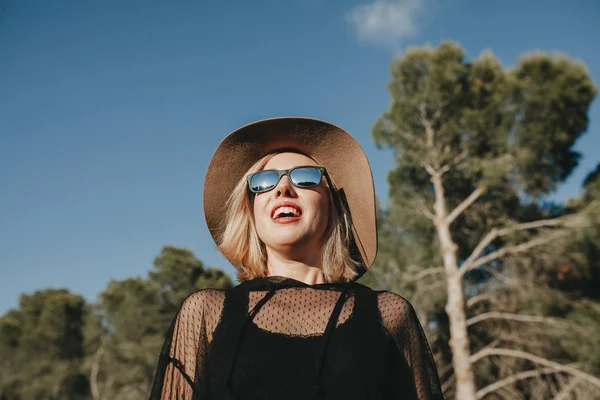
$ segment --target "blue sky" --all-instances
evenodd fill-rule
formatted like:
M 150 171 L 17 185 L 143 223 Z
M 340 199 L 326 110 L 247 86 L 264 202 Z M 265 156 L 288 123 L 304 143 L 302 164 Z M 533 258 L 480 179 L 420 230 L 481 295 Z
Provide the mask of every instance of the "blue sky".
M 206 227 L 202 211 L 202 183 L 210 155 L 227 132 L 256 119 L 284 115 L 305 115 L 329 120 L 349 130 L 362 145 L 371 161 L 378 197 L 386 198 L 386 173 L 394 165 L 390 152 L 376 149 L 370 135 L 371 124 L 389 105 L 387 86 L 391 59 L 408 46 L 436 45 L 443 39 L 458 41 L 472 58 L 490 48 L 506 66 L 513 65 L 522 53 L 534 50 L 559 51 L 584 62 L 597 85 L 600 76 L 599 33 L 600 3 L 596 1 L 545 1 L 389 0 L 385 1 L 267 0 L 226 2 L 204 1 L 57 0 L 53 1 L 4 0 L 0 9 L 0 277 L 0 313 L 17 305 L 19 295 L 48 287 L 66 287 L 93 301 L 109 280 L 146 274 L 164 244 L 190 248 L 207 265 L 221 268 L 233 275 L 233 270 L 215 249 Z M 550 198 L 560 201 L 577 194 L 584 176 L 600 161 L 600 107 L 597 100 L 591 106 L 589 131 L 575 145 L 584 157 L 570 179 Z

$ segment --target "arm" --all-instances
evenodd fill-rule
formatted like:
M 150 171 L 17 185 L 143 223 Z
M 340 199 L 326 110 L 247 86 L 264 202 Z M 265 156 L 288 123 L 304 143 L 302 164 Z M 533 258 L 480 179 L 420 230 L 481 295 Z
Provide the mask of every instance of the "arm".
M 195 400 L 200 398 L 198 379 L 202 376 L 207 344 L 204 296 L 202 292 L 197 292 L 188 297 L 182 305 L 167 332 L 162 350 L 160 354 L 158 364 L 151 391 L 150 400 Z
M 409 382 L 413 385 L 417 400 L 444 400 L 435 363 L 427 339 L 413 307 L 409 301 L 393 292 L 379 292 L 378 300 L 383 322 L 387 329 L 393 337 L 408 367 L 410 375 L 401 380 Z

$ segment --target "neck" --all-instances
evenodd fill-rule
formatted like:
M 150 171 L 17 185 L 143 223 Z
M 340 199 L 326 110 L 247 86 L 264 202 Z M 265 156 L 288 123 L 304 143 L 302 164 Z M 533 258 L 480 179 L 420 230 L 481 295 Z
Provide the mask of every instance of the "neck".
M 322 270 L 321 263 L 320 252 L 311 252 L 301 257 L 290 258 L 289 255 L 283 255 L 267 248 L 267 260 L 268 276 L 283 276 L 297 280 L 312 285 L 312 284 L 325 283 L 325 279 Z

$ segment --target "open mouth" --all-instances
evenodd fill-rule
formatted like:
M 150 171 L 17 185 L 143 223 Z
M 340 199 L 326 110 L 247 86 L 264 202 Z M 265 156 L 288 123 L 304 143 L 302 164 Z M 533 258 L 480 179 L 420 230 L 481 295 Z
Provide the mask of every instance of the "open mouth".
M 301 217 L 302 213 L 301 209 L 295 205 L 291 204 L 284 205 L 276 206 L 272 213 L 272 220 L 281 222 L 295 220 Z

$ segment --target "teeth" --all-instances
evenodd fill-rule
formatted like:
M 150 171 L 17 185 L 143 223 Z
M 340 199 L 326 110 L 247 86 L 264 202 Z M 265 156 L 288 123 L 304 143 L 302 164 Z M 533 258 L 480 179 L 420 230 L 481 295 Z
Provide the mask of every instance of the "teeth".
M 277 219 L 280 214 L 291 214 L 295 216 L 298 216 L 299 214 L 298 210 L 292 207 L 279 207 L 275 212 L 273 216 L 273 219 Z

